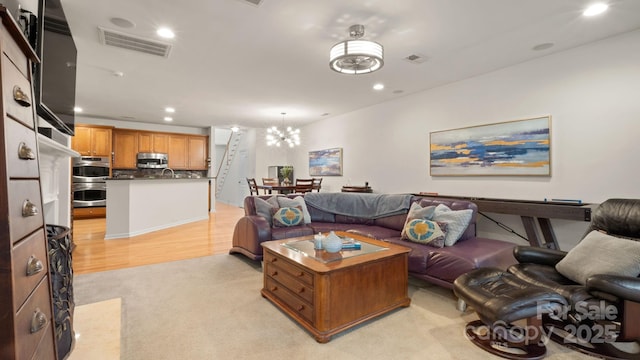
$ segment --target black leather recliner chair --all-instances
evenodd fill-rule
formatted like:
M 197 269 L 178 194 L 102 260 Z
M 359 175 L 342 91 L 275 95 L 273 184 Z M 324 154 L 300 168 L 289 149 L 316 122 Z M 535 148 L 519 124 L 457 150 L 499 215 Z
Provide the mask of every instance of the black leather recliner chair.
M 521 246 L 514 248 L 514 255 L 519 263 L 508 268 L 508 272 L 517 278 L 533 285 L 552 290 L 565 298 L 569 305 L 562 314 L 544 317 L 543 324 L 553 329 L 551 339 L 561 344 L 582 352 L 601 357 L 618 359 L 640 359 L 640 278 L 631 276 L 606 274 L 593 274 L 587 277 L 584 285 L 564 276 L 556 269 L 556 265 L 567 256 L 567 252 L 536 247 Z M 593 231 L 599 231 L 621 241 L 640 241 L 640 199 L 609 199 L 599 205 L 592 215 L 591 223 L 583 239 Z M 591 253 L 594 261 L 599 257 L 611 256 L 604 251 Z M 587 259 L 582 265 L 586 270 L 595 265 Z M 617 258 L 610 259 L 613 264 L 622 260 Z M 639 260 L 636 266 L 640 267 L 640 254 L 635 254 Z M 615 253 L 614 245 L 610 248 Z
M 468 338 L 481 348 L 500 356 L 513 359 L 530 359 L 544 357 L 545 352 L 541 334 L 545 334 L 554 341 L 583 353 L 607 359 L 640 359 L 640 258 L 640 199 L 609 199 L 598 206 L 592 215 L 591 224 L 579 244 L 569 252 L 529 246 L 519 246 L 514 249 L 514 256 L 519 263 L 509 267 L 506 272 L 496 269 L 478 269 L 458 277 L 454 283 L 454 291 L 460 300 L 472 306 L 481 320 L 467 324 Z M 517 336 L 523 332 L 513 332 L 515 321 L 526 318 L 529 331 L 533 326 L 540 329 L 535 337 Z M 478 330 L 481 326 L 487 328 L 490 334 L 489 338 L 479 335 Z M 495 346 L 497 342 L 502 343 L 502 348 Z

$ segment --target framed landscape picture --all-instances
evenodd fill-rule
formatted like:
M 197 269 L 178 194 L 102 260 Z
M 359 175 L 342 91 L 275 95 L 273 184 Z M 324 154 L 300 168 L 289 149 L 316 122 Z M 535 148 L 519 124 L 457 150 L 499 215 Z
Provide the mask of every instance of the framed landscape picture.
M 342 147 L 322 150 L 312 151 L 309 152 L 309 172 L 310 176 L 342 176 Z
M 510 175 L 551 176 L 550 136 L 551 116 L 534 118 L 434 132 L 430 132 L 430 175 L 435 176 Z

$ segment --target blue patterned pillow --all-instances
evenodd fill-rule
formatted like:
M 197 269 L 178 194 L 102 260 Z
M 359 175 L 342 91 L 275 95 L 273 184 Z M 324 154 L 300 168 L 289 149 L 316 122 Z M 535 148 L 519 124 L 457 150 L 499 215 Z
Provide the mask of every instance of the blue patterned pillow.
M 304 215 L 301 206 L 297 206 L 295 207 L 288 207 L 273 209 L 273 217 L 272 215 L 273 222 L 273 226 L 278 227 L 286 227 L 295 226 L 303 223 Z
M 409 222 L 405 228 L 405 238 L 410 241 L 440 248 L 444 247 L 445 241 L 447 223 L 441 223 L 424 219 L 414 219 Z

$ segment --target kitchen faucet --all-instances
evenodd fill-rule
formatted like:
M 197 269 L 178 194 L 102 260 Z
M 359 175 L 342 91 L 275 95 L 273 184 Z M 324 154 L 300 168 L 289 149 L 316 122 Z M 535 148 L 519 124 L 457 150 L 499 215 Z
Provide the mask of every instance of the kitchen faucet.
M 164 177 L 164 174 L 166 170 L 169 170 L 171 173 L 171 178 L 174 178 L 175 176 L 174 170 L 170 168 L 166 167 L 168 168 L 163 168 L 163 170 L 161 172 L 161 177 Z

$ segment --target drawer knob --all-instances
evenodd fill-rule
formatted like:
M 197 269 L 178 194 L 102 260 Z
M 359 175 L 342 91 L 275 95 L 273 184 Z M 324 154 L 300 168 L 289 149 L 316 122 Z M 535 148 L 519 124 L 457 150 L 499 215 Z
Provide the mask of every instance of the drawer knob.
M 272 271 L 271 276 L 277 276 L 278 275 L 278 271 Z
M 304 272 L 300 271 L 298 274 L 299 278 L 300 277 L 304 276 Z
M 272 286 L 271 291 L 277 291 L 278 289 L 278 287 L 276 286 Z
M 298 293 L 302 293 L 305 292 L 305 287 L 301 287 L 300 289 L 299 287 Z
M 32 276 L 41 272 L 44 268 L 43 263 L 33 255 L 31 255 L 27 263 L 27 276 Z
M 47 319 L 45 314 L 38 308 L 37 307 L 32 318 L 30 331 L 32 334 L 37 332 L 43 329 L 47 324 Z
M 39 214 L 39 211 L 36 205 L 29 200 L 28 199 L 23 202 L 22 213 L 22 217 L 27 217 L 34 216 Z
M 34 151 L 28 146 L 23 142 L 22 141 L 19 145 L 18 154 L 19 159 L 26 160 L 34 160 L 36 159 L 36 155 Z
M 299 305 L 297 309 L 297 311 L 303 311 L 305 308 L 305 306 L 303 305 Z
M 17 85 L 16 84 L 13 88 L 13 94 L 14 100 L 22 106 L 25 107 L 30 107 L 31 105 L 31 101 L 28 95 Z
M 271 264 L 272 263 L 275 263 L 277 260 L 277 258 L 274 258 L 270 259 Z

